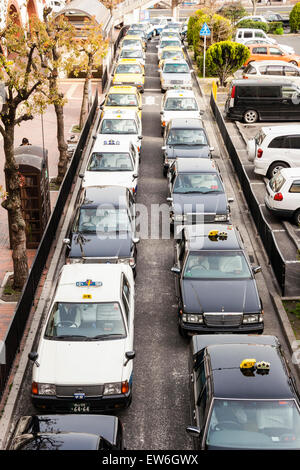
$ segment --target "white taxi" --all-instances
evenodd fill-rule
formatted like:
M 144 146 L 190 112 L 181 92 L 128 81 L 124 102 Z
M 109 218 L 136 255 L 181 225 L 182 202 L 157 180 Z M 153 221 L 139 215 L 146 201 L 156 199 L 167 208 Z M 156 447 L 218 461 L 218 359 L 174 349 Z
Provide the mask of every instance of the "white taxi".
M 124 264 L 74 264 L 62 266 L 55 293 L 39 342 L 37 351 L 29 353 L 29 359 L 33 361 L 32 384 L 31 396 L 34 405 L 39 409 L 51 409 L 56 412 L 87 413 L 130 406 L 132 394 L 133 359 L 135 355 L 133 348 L 134 334 L 134 280 L 131 266 Z
M 114 185 L 127 187 L 135 196 L 137 189 L 137 182 L 139 167 L 139 154 L 137 149 L 130 139 L 124 135 L 116 136 L 113 139 L 106 135 L 98 134 L 97 136 L 85 171 L 83 177 L 82 187 L 85 188 L 89 186 L 107 186 Z
M 142 125 L 141 120 L 138 115 L 136 111 L 132 110 L 124 109 L 120 109 L 118 110 L 108 110 L 104 112 L 99 128 L 99 134 L 106 135 L 107 138 L 115 139 L 118 135 L 127 136 L 132 141 L 137 148 L 139 152 L 141 148 L 142 134 Z
M 186 119 L 191 118 L 197 118 L 201 117 L 203 113 L 200 109 L 194 94 L 193 90 L 177 89 L 173 90 L 169 90 L 163 95 L 161 103 L 161 109 L 160 113 L 161 117 L 161 130 L 163 134 L 165 128 L 170 120 L 174 118 L 182 118 Z

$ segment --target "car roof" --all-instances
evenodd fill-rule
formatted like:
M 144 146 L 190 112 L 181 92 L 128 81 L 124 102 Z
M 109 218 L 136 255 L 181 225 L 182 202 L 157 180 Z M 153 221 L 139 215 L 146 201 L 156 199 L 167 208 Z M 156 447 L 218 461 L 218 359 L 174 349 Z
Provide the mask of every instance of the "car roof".
M 190 225 L 184 226 L 184 231 L 188 246 L 189 251 L 207 250 L 211 251 L 224 250 L 243 250 L 242 242 L 238 233 L 236 229 L 232 225 L 228 224 L 202 224 L 200 225 Z M 208 236 L 211 231 L 226 232 L 228 238 L 216 238 L 212 239 Z
M 91 153 L 96 152 L 109 152 L 107 153 L 121 152 L 119 153 L 129 152 L 132 144 L 129 136 L 123 135 L 117 135 L 115 139 L 108 138 L 107 134 L 98 134 L 94 143 Z
M 112 206 L 115 208 L 127 208 L 127 196 L 129 191 L 126 187 L 118 186 L 90 186 L 84 189 L 84 198 L 81 206 L 86 208 L 91 206 L 106 205 Z
M 35 450 L 81 450 L 97 450 L 99 446 L 99 436 L 93 434 L 79 433 L 67 433 L 69 432 L 55 434 L 50 432 L 51 433 L 37 433 L 33 435 L 28 436 L 28 441 L 22 440 L 22 444 L 18 448 L 20 449 L 27 448 Z
M 260 129 L 264 132 L 265 135 L 271 134 L 282 135 L 290 135 L 295 134 L 295 133 L 300 135 L 300 124 L 286 124 L 288 125 L 272 126 L 264 126 Z
M 283 79 L 271 80 L 267 80 L 263 78 L 261 78 L 261 84 L 262 82 L 264 86 L 283 86 L 281 85 L 288 86 L 295 86 L 295 83 Z M 260 86 L 260 80 L 258 79 L 253 80 L 249 79 L 245 80 L 246 79 L 235 79 L 237 80 L 232 80 L 232 85 L 239 86 L 243 85 L 244 86 Z
M 261 30 L 263 29 L 253 28 L 237 28 L 236 33 L 240 31 L 257 31 L 265 33 L 264 32 L 266 31 Z
M 287 177 L 292 178 L 299 178 L 300 176 L 300 167 L 293 167 L 291 168 L 282 168 L 280 171 L 280 173 Z
M 63 265 L 54 298 L 54 301 L 67 302 L 83 302 L 85 303 L 98 301 L 105 302 L 114 302 L 120 299 L 120 292 L 121 278 L 124 271 L 128 270 L 128 266 L 120 264 L 89 264 L 75 264 Z M 94 286 L 83 286 L 78 284 L 87 282 L 87 280 L 101 284 Z M 87 293 L 91 295 L 90 299 L 83 299 L 83 294 Z
M 217 344 L 211 345 L 206 348 L 212 372 L 214 396 L 217 398 L 246 399 L 283 399 L 294 398 L 286 372 L 284 368 L 281 356 L 276 347 L 270 345 L 252 344 Z M 241 361 L 248 358 L 254 358 L 256 362 L 265 361 L 270 363 L 270 369 L 268 373 L 262 374 L 256 371 L 250 376 L 246 375 L 240 368 Z
M 287 66 L 291 66 L 294 68 L 299 70 L 299 67 L 295 65 L 282 60 L 265 60 L 263 61 L 252 61 L 250 65 L 260 66 L 263 65 L 276 65 Z
M 169 121 L 170 123 L 170 127 L 173 128 L 189 128 L 187 129 L 199 128 L 203 129 L 203 123 L 202 119 L 198 118 L 174 118 Z
M 202 172 L 219 173 L 215 165 L 215 163 L 212 159 L 200 158 L 180 158 L 180 157 L 176 159 L 176 168 L 177 166 L 178 173 L 191 172 L 196 172 L 200 173 Z

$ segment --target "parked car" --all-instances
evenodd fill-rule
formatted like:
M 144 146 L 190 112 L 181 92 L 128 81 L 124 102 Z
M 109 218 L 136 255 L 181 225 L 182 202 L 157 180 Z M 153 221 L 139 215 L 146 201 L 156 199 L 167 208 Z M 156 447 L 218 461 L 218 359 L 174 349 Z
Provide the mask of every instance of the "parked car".
M 191 118 L 187 119 L 175 118 L 169 121 L 164 134 L 163 147 L 162 145 L 164 165 L 163 173 L 166 177 L 169 167 L 177 157 L 188 158 L 194 157 L 201 158 L 211 158 L 214 148 L 210 146 L 207 134 L 204 128 L 203 121 L 199 118 Z
M 269 11 L 264 14 L 264 15 L 267 21 L 270 22 L 281 22 L 283 27 L 286 28 L 290 26 L 290 24 L 289 17 L 284 17 L 278 13 L 276 12 Z
M 229 222 L 230 216 L 230 209 L 222 179 L 215 162 L 211 159 L 187 158 L 177 158 L 169 169 L 168 176 L 168 195 L 167 200 L 170 205 L 170 220 L 171 228 L 180 225 L 221 222 Z
M 279 45 L 271 45 L 266 43 L 264 44 L 250 44 L 247 46 L 250 51 L 250 55 L 244 64 L 246 67 L 250 62 L 254 61 L 271 60 L 278 60 L 293 64 L 299 67 L 300 63 L 300 56 L 295 54 L 291 54 L 281 49 Z
M 259 120 L 264 121 L 296 121 L 300 119 L 300 88 L 292 82 L 278 78 L 278 80 L 243 80 L 232 80 L 225 106 L 226 118 L 237 120 L 242 120 L 248 124 L 254 123 Z
M 125 85 L 120 86 L 111 86 L 108 92 L 105 96 L 104 103 L 100 107 L 101 110 L 104 111 L 110 109 L 116 109 L 118 110 L 123 109 L 127 109 L 136 111 L 141 119 L 142 101 L 141 95 L 135 86 Z M 103 111 L 101 114 L 103 118 Z
M 166 59 L 163 64 L 162 68 L 159 69 L 160 75 L 160 79 L 161 89 L 163 93 L 167 90 L 177 88 L 185 88 L 192 89 L 192 77 L 193 69 L 190 69 L 188 63 L 184 61 L 176 59 Z
M 38 415 L 22 416 L 18 421 L 14 430 L 12 438 L 7 450 L 66 450 L 96 450 L 100 451 L 115 450 L 125 450 L 125 445 L 122 424 L 118 417 L 106 415 L 100 415 L 56 414 L 54 415 Z
M 209 335 L 197 335 L 193 337 L 189 364 L 191 395 L 191 415 L 193 419 L 192 426 L 187 426 L 187 431 L 194 439 L 195 448 L 200 450 L 300 450 L 300 402 L 295 379 L 291 372 L 278 339 L 270 335 L 255 336 L 251 335 Z
M 143 93 L 144 91 L 145 72 L 144 67 L 137 59 L 119 59 L 119 60 L 114 71 L 113 79 L 112 81 L 113 85 L 132 85 L 136 87 L 140 93 Z
M 99 134 L 104 134 L 109 140 L 110 138 L 114 139 L 121 135 L 124 136 L 128 136 L 128 137 L 138 150 L 140 152 L 141 148 L 142 136 L 142 125 L 141 120 L 137 112 L 133 110 L 125 109 L 121 109 L 117 110 L 107 109 L 103 114 L 99 127 Z
M 242 74 L 242 78 L 247 79 L 264 79 L 275 80 L 279 76 L 281 80 L 283 76 L 290 82 L 292 82 L 300 86 L 300 68 L 292 64 L 288 64 L 283 61 L 273 61 L 264 61 L 252 62 L 243 70 Z
M 248 46 L 248 44 L 258 44 L 256 43 L 271 44 L 277 45 L 285 52 L 290 54 L 294 54 L 295 52 L 294 48 L 290 46 L 279 44 L 275 39 L 268 36 L 265 31 L 260 29 L 246 28 L 237 28 L 234 41 Z
M 162 56 L 162 52 L 165 47 L 176 47 L 183 48 L 183 46 L 181 40 L 173 37 L 167 37 L 162 40 L 159 43 L 156 47 L 157 47 L 158 57 L 158 61 L 160 61 Z
M 275 174 L 268 183 L 266 188 L 265 203 L 266 207 L 273 215 L 288 219 L 292 219 L 297 226 L 300 226 L 300 167 L 296 168 L 283 168 Z
M 285 125 L 283 126 L 262 127 L 255 137 L 249 140 L 247 145 L 248 157 L 249 160 L 254 162 L 254 172 L 263 176 L 271 178 L 281 169 L 289 167 L 300 167 L 300 125 Z
M 264 16 L 260 15 L 252 15 L 250 16 L 244 16 L 237 21 L 236 24 L 238 24 L 243 21 L 245 20 L 249 20 L 257 22 L 268 23 L 267 19 Z
M 262 303 L 259 296 L 254 275 L 262 269 L 258 266 L 251 267 L 243 242 L 238 230 L 231 225 L 225 226 L 219 223 L 184 226 L 181 237 L 177 237 L 175 249 L 175 264 L 171 270 L 175 275 L 175 292 L 178 304 L 178 326 L 180 334 L 184 336 L 200 333 L 262 333 L 264 328 Z
M 184 52 L 182 48 L 180 47 L 176 47 L 168 46 L 163 49 L 161 56 L 161 58 L 159 62 L 158 67 L 161 68 L 165 60 L 176 59 L 180 61 L 181 60 L 185 60 L 186 62 L 186 57 Z
M 131 266 L 124 264 L 80 264 L 64 265 L 59 275 L 56 288 L 39 341 L 37 351 L 30 352 L 29 359 L 33 362 L 31 396 L 34 407 L 42 410 L 49 409 L 56 412 L 75 413 L 94 413 L 128 407 L 132 400 L 133 360 L 135 353 L 133 349 L 134 331 L 134 280 Z
M 136 236 L 135 216 L 136 217 L 135 203 L 132 195 L 128 188 L 120 186 L 97 186 L 86 188 L 82 193 L 70 232 L 64 242 L 67 246 L 66 255 L 66 264 L 83 263 L 126 263 L 130 265 L 135 275 L 136 269 L 136 259 L 137 253 L 136 244 L 140 241 Z
M 170 120 L 174 118 L 200 118 L 203 113 L 200 109 L 193 91 L 186 89 L 171 89 L 166 92 L 162 99 L 160 112 L 161 116 L 161 130 L 162 136 L 165 128 Z

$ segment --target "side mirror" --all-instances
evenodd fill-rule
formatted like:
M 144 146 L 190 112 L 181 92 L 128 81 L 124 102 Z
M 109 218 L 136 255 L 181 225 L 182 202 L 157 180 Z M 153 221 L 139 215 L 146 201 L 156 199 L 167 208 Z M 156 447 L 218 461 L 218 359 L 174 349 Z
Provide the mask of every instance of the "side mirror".
M 142 140 L 143 138 L 144 137 L 140 135 L 139 134 L 138 139 Z
M 39 363 L 37 362 L 38 354 L 37 352 L 33 351 L 28 354 L 29 361 L 30 360 L 38 367 L 39 367 Z
M 173 272 L 175 274 L 180 274 L 181 272 L 180 268 L 176 266 L 174 266 L 171 268 L 171 272 Z
M 255 266 L 257 267 L 252 267 L 252 271 L 254 275 L 260 272 L 261 272 L 261 266 Z
M 163 115 L 164 113 L 164 111 L 160 111 L 160 115 Z
M 137 108 L 140 110 L 142 110 L 142 107 L 140 106 Z
M 100 107 L 100 110 L 103 110 L 104 108 L 104 106 L 102 104 Z
M 166 146 L 162 146 L 161 148 L 162 150 L 166 150 Z
M 135 357 L 135 351 L 129 351 L 125 353 L 125 356 L 127 360 L 125 361 L 124 366 L 126 366 L 129 361 L 134 359 Z
M 69 245 L 70 243 L 70 239 L 68 238 L 64 238 L 63 240 L 63 244 Z
M 80 177 L 78 178 L 84 178 L 84 174 L 82 173 L 81 172 L 78 176 Z
M 191 435 L 193 437 L 199 437 L 200 433 L 200 429 L 198 427 L 194 426 L 188 426 L 186 429 L 187 433 Z
M 133 243 L 136 244 L 140 242 L 140 238 L 135 237 L 135 238 L 132 239 Z
M 201 110 L 200 109 L 200 113 L 199 111 L 200 116 L 204 115 L 205 111 Z
M 209 147 L 209 151 L 212 152 L 214 151 L 214 147 Z
M 234 202 L 234 198 L 228 198 L 228 203 L 233 203 Z
M 167 201 L 169 202 L 173 202 L 173 198 L 171 197 L 167 197 Z
M 133 180 L 137 178 L 138 178 L 138 174 L 134 173 L 133 176 Z

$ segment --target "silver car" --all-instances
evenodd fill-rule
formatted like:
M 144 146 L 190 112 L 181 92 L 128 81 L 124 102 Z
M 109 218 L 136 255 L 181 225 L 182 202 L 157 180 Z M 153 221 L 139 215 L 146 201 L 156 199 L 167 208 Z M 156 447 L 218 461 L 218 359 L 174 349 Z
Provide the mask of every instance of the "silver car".
M 160 75 L 161 88 L 162 92 L 164 92 L 170 89 L 179 88 L 183 88 L 192 89 L 192 74 L 193 70 L 189 68 L 189 67 L 186 61 L 179 61 L 175 59 L 171 60 L 165 60 L 162 69 L 159 69 Z

